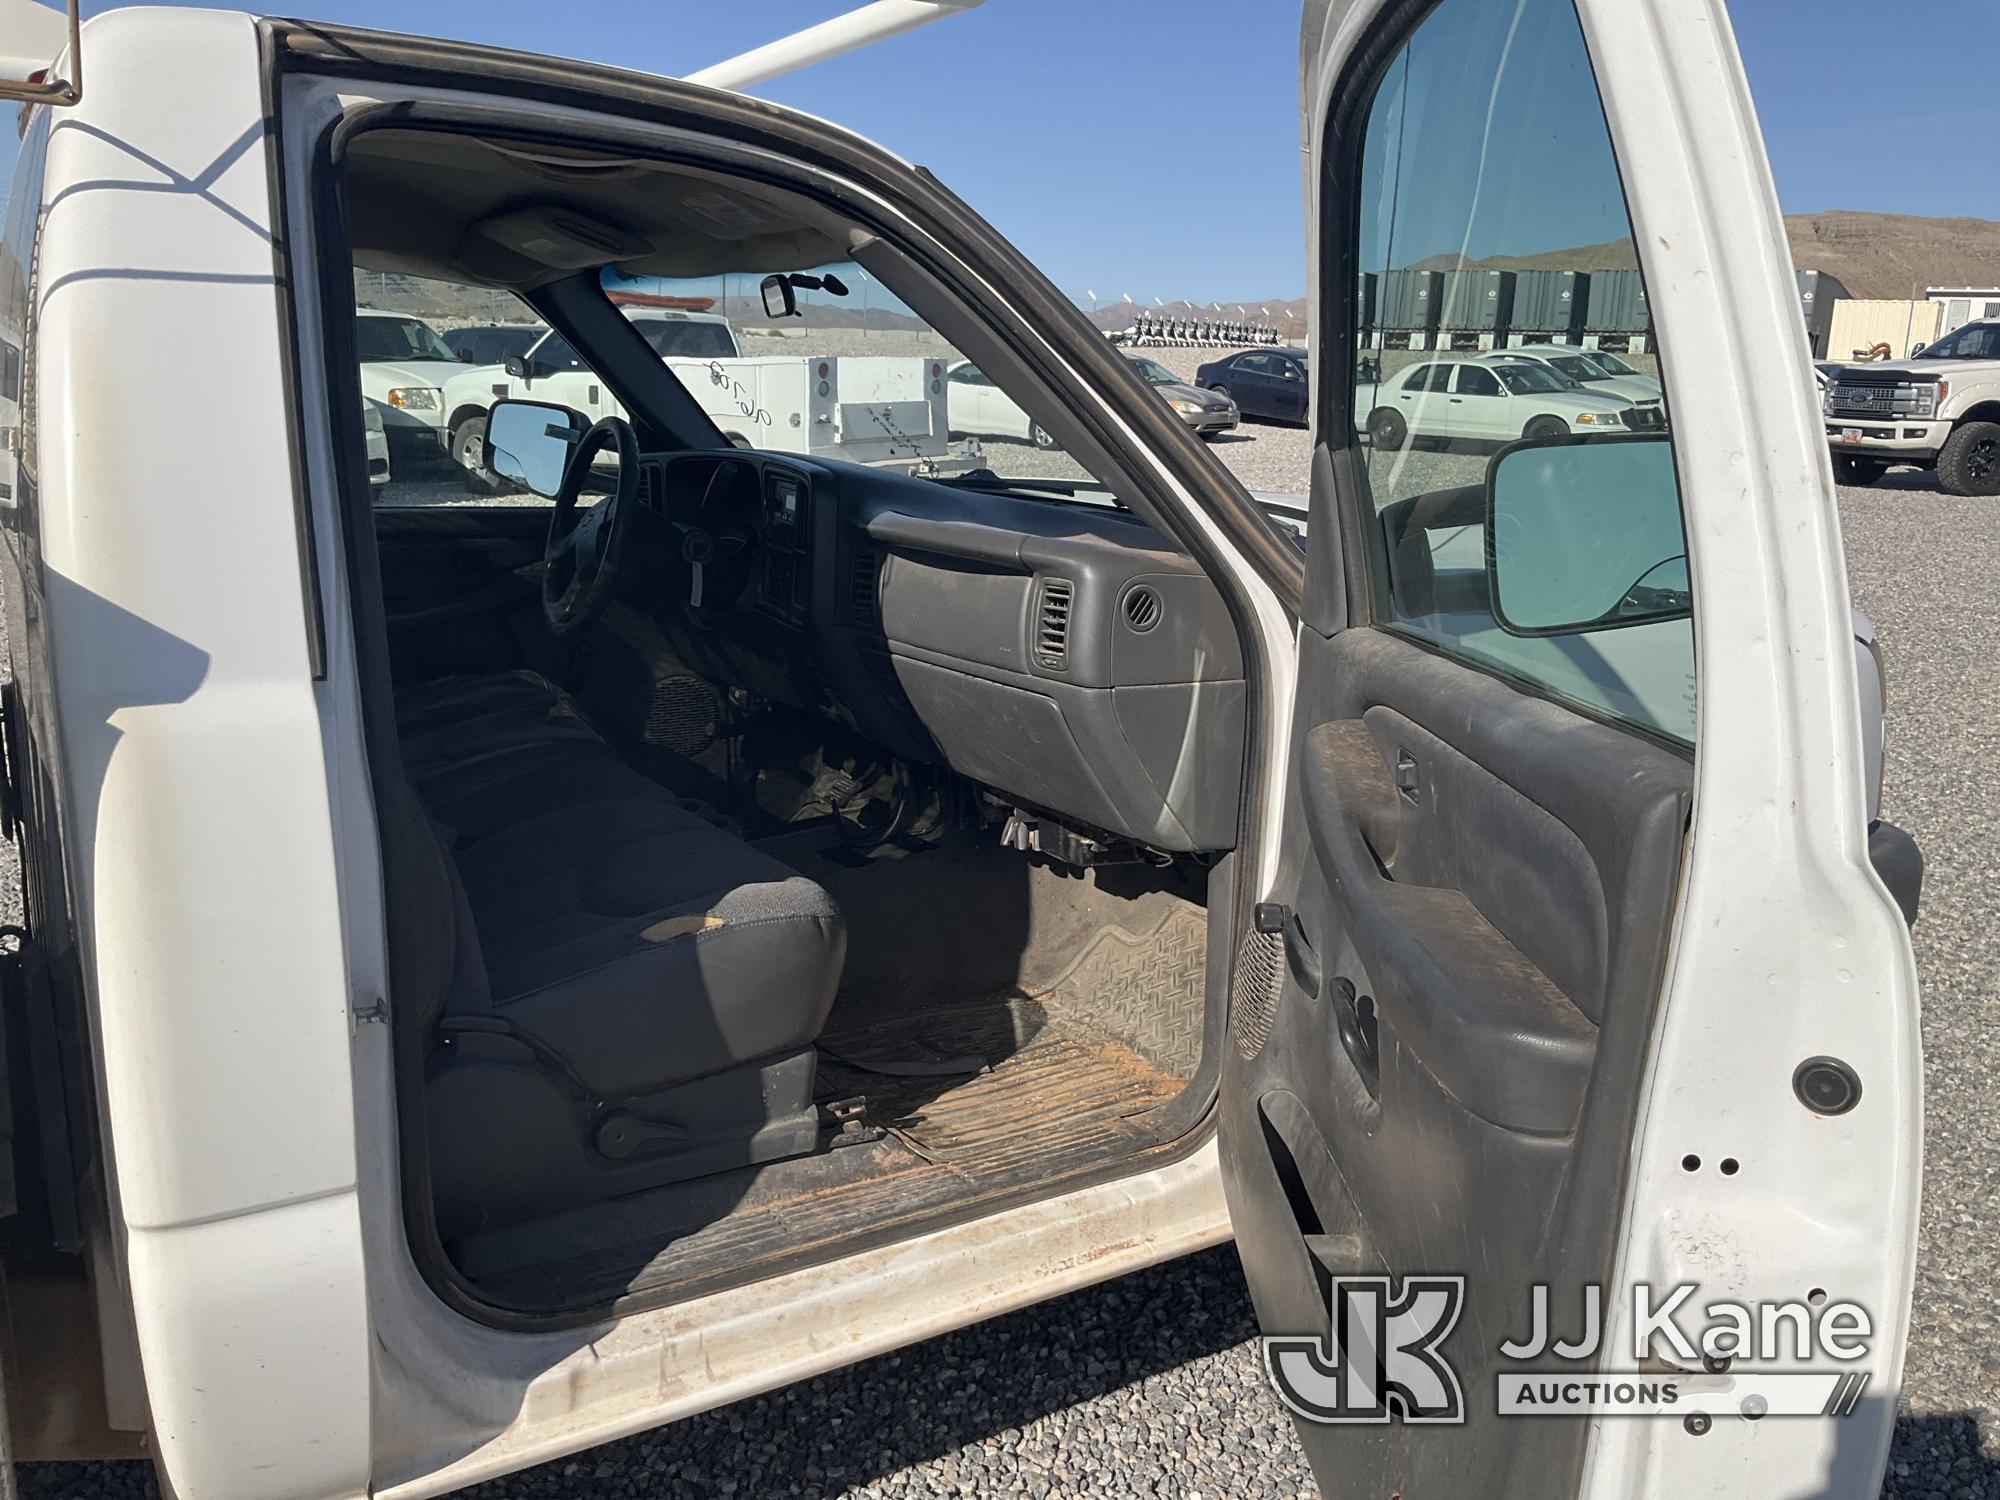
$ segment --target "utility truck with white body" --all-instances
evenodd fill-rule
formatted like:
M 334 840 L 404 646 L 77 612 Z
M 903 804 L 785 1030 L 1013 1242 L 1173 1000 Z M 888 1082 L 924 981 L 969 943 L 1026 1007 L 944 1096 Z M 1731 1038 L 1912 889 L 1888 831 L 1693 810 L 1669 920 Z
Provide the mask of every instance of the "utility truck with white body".
M 11 483 L 0 504 L 7 647 L 2 810 L 21 854 L 24 915 L 4 943 L 9 1452 L 29 1458 L 143 1452 L 170 1494 L 226 1500 L 436 1496 L 1232 1238 L 1265 1332 L 1267 1368 L 1327 1495 L 1872 1497 L 1893 1423 L 1914 1272 L 1921 1123 L 1913 845 L 1875 817 L 1878 665 L 1854 647 L 1824 434 L 1802 369 L 1781 223 L 1721 0 L 1308 0 L 1300 49 L 1315 458 L 1306 527 L 1280 527 L 1048 279 L 929 174 L 835 126 L 714 86 L 460 43 L 182 8 L 108 10 L 5 77 L 27 107 L 0 262 Z M 1663 429 L 1520 436 L 1452 472 L 1356 425 L 1357 271 L 1425 262 L 1470 238 L 1481 187 L 1592 242 L 1629 244 L 1662 337 Z M 811 449 L 742 448 L 606 291 L 637 278 L 859 282 L 864 271 L 1050 435 L 958 476 L 901 473 Z M 542 382 L 489 406 L 481 460 L 505 494 L 444 504 L 397 468 L 375 485 L 358 363 L 355 271 L 445 281 L 493 317 L 546 323 L 615 407 Z M 1675 1343 L 1634 1311 L 1645 1288 L 1842 1323 L 1840 1348 Z M 1506 1389 L 1632 1390 L 1632 1409 L 1525 1414 Z M 563 240 L 519 232 L 524 204 L 566 226 Z M 1545 1304 L 1558 1342 L 1522 1345 Z
M 803 347 L 797 354 L 744 356 L 727 318 L 704 311 L 669 311 L 623 303 L 628 319 L 732 443 L 739 448 L 793 453 L 885 465 L 940 465 L 951 458 L 943 359 L 930 357 L 819 354 Z M 468 473 L 486 481 L 481 454 L 488 410 L 495 400 L 522 398 L 557 402 L 595 418 L 626 415 L 615 397 L 560 333 L 552 331 L 526 353 L 503 364 L 462 371 L 444 383 L 443 402 L 450 453 Z

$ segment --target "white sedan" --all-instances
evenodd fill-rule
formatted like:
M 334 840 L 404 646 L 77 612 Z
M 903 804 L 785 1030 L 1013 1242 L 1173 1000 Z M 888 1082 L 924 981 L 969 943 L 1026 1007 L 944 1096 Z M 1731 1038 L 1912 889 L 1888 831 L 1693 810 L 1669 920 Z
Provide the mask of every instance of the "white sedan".
M 1657 429 L 1657 407 L 1649 413 L 1627 397 L 1596 392 L 1575 384 L 1542 365 L 1494 356 L 1439 357 L 1357 390 L 1356 418 L 1376 449 L 1401 449 L 1414 439 L 1448 442 L 1506 443 L 1525 438 L 1554 438 L 1574 433 L 1621 432 Z
M 987 375 L 970 361 L 962 360 L 952 364 L 946 374 L 949 430 L 953 436 L 966 435 L 1030 441 L 1036 448 L 1051 449 L 1058 446 L 1055 439 L 1037 423 Z
M 1663 386 L 1656 377 L 1642 373 L 1610 351 L 1585 349 L 1567 344 L 1535 344 L 1509 349 L 1497 357 L 1530 361 L 1548 366 L 1565 377 L 1598 392 L 1625 396 L 1638 403 L 1662 401 Z

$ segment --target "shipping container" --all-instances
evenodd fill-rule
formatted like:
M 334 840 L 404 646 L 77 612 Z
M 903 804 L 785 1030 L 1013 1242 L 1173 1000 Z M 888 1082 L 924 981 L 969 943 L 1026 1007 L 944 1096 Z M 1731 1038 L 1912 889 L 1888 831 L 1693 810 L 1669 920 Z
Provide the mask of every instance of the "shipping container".
M 1797 270 L 1795 274 L 1810 352 L 1816 358 L 1829 357 L 1831 324 L 1835 306 L 1840 301 L 1848 299 L 1849 293 L 1843 284 L 1829 273 L 1813 270 Z
M 1944 303 L 1926 300 L 1874 299 L 1847 299 L 1834 303 L 1827 341 L 1821 357 L 1837 362 L 1863 360 L 1886 345 L 1888 354 L 1873 357 L 1907 358 L 1915 345 L 1933 343 L 1940 334 Z
M 1590 282 L 1589 274 L 1575 271 L 1529 270 L 1516 273 L 1510 328 L 1518 335 L 1552 335 L 1562 343 L 1581 331 Z
M 1643 284 L 1638 270 L 1600 270 L 1589 273 L 1589 291 L 1584 328 L 1589 333 L 1630 334 L 1643 332 L 1650 327 L 1650 316 Z
M 1507 271 L 1489 270 L 1455 270 L 1442 273 L 1439 325 L 1442 329 L 1487 332 L 1502 330 L 1509 325 L 1515 294 L 1515 274 Z
M 1386 330 L 1407 330 L 1428 331 L 1437 327 L 1441 300 L 1441 273 L 1436 271 L 1396 270 L 1382 273 L 1377 288 L 1377 327 Z

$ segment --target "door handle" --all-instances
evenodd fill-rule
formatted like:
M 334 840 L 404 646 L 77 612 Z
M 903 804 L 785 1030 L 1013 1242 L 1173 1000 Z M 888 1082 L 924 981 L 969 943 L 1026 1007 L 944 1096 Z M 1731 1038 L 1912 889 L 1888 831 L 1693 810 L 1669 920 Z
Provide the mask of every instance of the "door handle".
M 1288 969 L 1293 979 L 1310 999 L 1318 999 L 1321 990 L 1322 972 L 1318 957 L 1296 912 L 1282 903 L 1258 903 L 1254 910 L 1254 925 L 1259 932 L 1281 937 Z

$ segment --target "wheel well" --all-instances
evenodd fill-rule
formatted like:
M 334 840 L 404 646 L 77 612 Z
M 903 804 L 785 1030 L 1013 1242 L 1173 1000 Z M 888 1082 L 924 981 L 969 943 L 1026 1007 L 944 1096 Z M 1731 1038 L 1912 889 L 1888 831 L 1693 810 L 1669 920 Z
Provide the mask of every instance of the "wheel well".
M 1968 422 L 1979 421 L 2000 423 L 2000 401 L 1986 401 L 1961 414 L 1954 422 L 1954 428 L 1961 426 Z
M 462 422 L 471 417 L 485 417 L 489 408 L 474 404 L 468 404 L 455 409 L 451 414 L 446 424 L 446 432 L 448 436 L 456 432 Z

